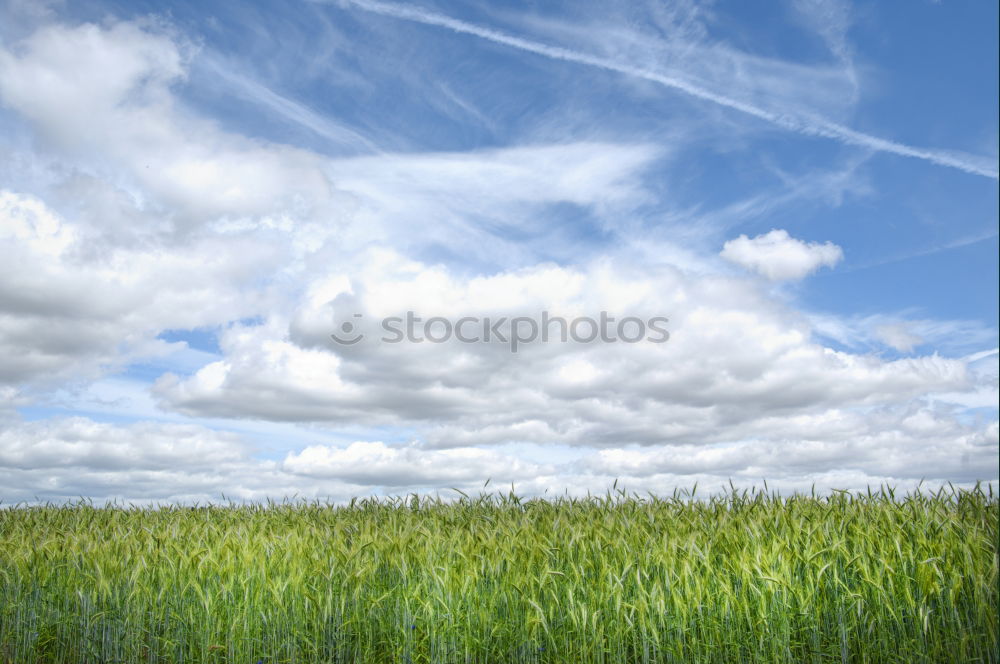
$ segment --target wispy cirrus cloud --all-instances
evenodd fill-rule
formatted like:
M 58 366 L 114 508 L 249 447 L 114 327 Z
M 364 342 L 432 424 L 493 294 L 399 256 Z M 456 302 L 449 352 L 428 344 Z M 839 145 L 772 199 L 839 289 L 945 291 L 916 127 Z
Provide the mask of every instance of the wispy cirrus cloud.
M 337 148 L 350 154 L 366 154 L 380 151 L 376 143 L 356 130 L 319 113 L 301 102 L 280 94 L 254 78 L 240 71 L 234 63 L 226 61 L 216 54 L 207 54 L 199 58 L 199 64 L 211 73 L 214 80 L 219 82 L 240 97 L 257 105 L 295 125 L 299 126 L 328 141 Z
M 382 2 L 374 0 L 345 0 L 346 4 L 362 10 L 389 17 L 447 29 L 548 58 L 590 66 L 653 82 L 693 97 L 749 115 L 784 129 L 805 135 L 823 137 L 881 152 L 919 159 L 993 179 L 999 178 L 995 160 L 969 155 L 959 155 L 954 152 L 915 147 L 858 131 L 819 116 L 793 112 L 787 113 L 769 110 L 741 99 L 725 95 L 690 81 L 654 70 L 520 37 L 410 5 Z

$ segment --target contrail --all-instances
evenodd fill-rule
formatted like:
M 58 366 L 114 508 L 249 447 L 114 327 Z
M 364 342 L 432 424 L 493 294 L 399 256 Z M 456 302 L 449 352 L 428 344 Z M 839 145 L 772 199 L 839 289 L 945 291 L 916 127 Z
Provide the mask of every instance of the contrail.
M 945 244 L 919 250 L 909 253 L 901 254 L 876 261 L 841 268 L 841 272 L 851 272 L 903 261 L 964 247 L 991 239 L 997 238 L 1000 234 L 995 230 L 990 230 L 977 235 L 961 237 Z
M 860 132 L 819 117 L 776 113 L 711 91 L 681 79 L 593 55 L 518 37 L 408 5 L 383 2 L 378 0 L 341 0 L 346 4 L 380 15 L 447 29 L 553 59 L 581 64 L 654 82 L 704 100 L 738 111 L 800 134 L 824 137 L 874 150 L 923 160 L 993 179 L 998 179 L 998 169 L 970 162 L 947 153 L 913 147 Z M 333 0 L 318 0 L 325 3 Z

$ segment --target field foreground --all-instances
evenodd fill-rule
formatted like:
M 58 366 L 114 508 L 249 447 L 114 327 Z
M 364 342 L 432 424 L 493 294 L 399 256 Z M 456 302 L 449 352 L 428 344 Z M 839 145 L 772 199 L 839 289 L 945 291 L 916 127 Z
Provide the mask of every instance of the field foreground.
M 782 498 L 755 492 L 702 501 L 683 496 L 644 499 L 619 493 L 591 499 L 522 500 L 512 495 L 488 495 L 451 502 L 415 498 L 359 501 L 345 507 L 305 504 L 142 509 L 82 505 L 0 509 L 0 663 L 220 662 L 250 664 L 349 662 L 762 662 L 998 662 L 998 500 L 991 492 L 978 489 L 894 497 L 889 493 Z

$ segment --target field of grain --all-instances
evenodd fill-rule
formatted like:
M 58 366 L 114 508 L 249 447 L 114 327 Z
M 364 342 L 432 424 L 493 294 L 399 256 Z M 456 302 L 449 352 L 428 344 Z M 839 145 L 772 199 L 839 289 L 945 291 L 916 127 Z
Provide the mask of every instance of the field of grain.
M 72 506 L 8 507 L 0 511 L 0 661 L 14 663 L 131 663 L 148 662 L 270 664 L 285 662 L 721 662 L 998 662 L 998 501 L 991 488 L 894 496 L 887 492 L 782 498 L 762 493 L 735 493 L 703 501 L 681 493 L 662 499 L 617 493 L 589 499 L 524 500 L 499 493 L 451 501 L 415 497 L 357 501 L 348 506 L 287 504 L 144 508 Z

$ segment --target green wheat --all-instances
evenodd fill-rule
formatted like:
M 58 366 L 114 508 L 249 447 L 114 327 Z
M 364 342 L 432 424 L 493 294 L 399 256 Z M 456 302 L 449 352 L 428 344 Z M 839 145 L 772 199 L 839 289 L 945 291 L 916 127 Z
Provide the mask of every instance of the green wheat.
M 355 500 L 348 506 L 296 503 L 195 507 L 16 506 L 0 510 L 0 663 L 177 663 L 505 662 L 764 662 L 998 662 L 998 502 L 991 489 L 977 488 L 895 496 L 890 492 L 785 497 L 753 491 L 697 501 L 684 492 L 665 499 L 613 493 L 587 499 L 523 500 L 512 494 L 444 501 L 425 497 Z

